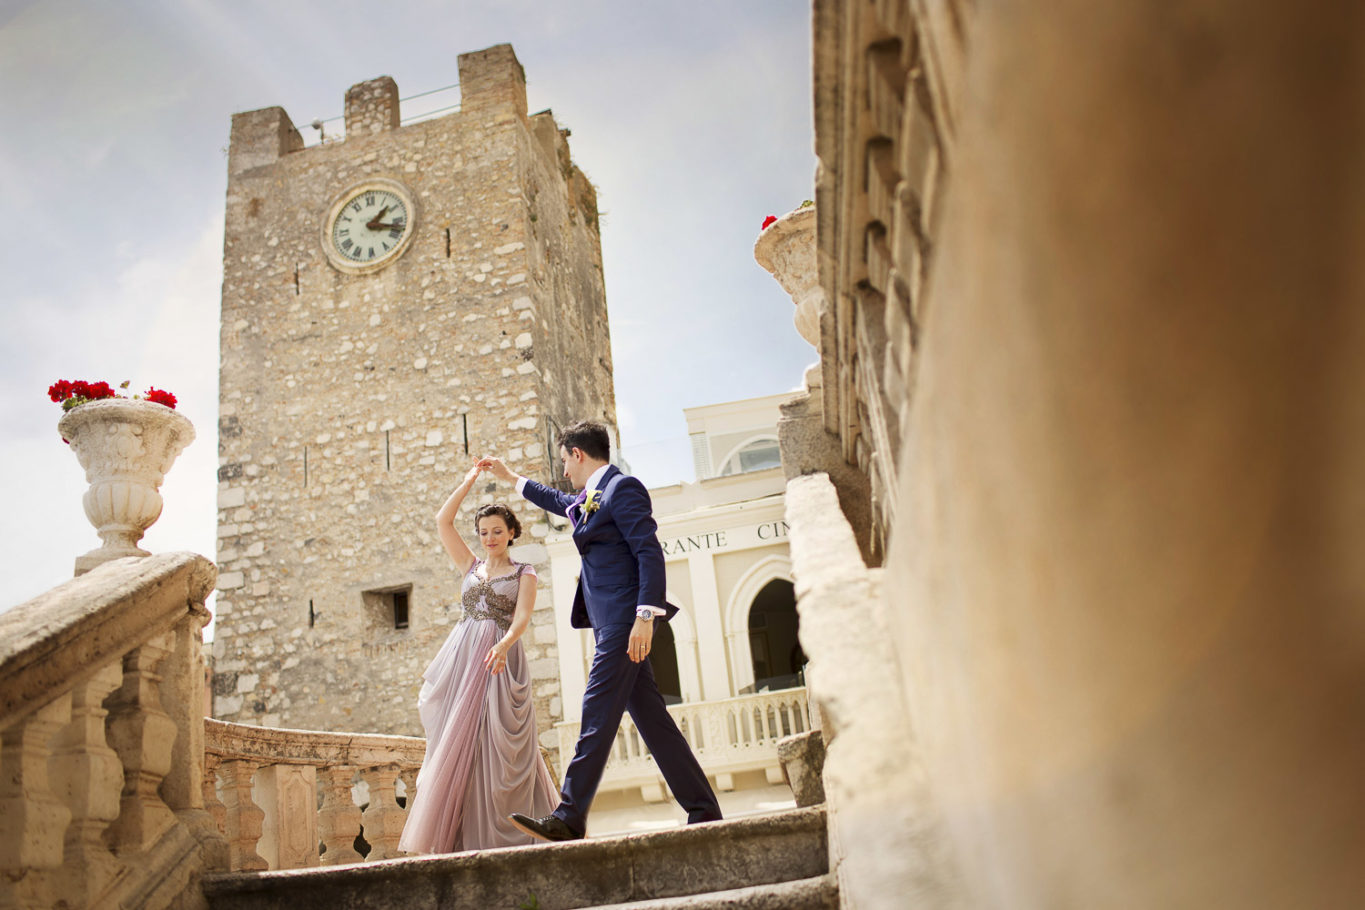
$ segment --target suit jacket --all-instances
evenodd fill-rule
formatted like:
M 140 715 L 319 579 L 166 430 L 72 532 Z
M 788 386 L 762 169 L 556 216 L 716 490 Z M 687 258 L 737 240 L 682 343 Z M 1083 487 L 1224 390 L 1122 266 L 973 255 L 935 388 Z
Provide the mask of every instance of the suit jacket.
M 571 535 L 583 561 L 570 622 L 574 628 L 598 628 L 609 624 L 634 622 L 637 605 L 658 606 L 665 610 L 664 620 L 672 618 L 678 608 L 666 602 L 665 562 L 648 492 L 637 478 L 624 474 L 612 464 L 602 478 L 596 511 L 583 515 Z M 523 488 L 523 497 L 547 511 L 564 516 L 577 497 L 528 479 Z

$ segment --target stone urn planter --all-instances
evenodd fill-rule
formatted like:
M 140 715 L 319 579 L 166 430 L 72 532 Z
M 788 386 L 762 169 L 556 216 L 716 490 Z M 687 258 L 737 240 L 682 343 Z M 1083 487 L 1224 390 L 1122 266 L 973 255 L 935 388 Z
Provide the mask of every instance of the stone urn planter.
M 820 338 L 820 315 L 823 292 L 819 284 L 816 254 L 816 212 L 814 206 L 805 206 L 783 215 L 761 232 L 755 244 L 754 255 L 757 262 L 774 276 L 797 305 L 794 321 L 800 336 L 818 349 Z
M 75 574 L 80 575 L 113 558 L 151 555 L 137 546 L 145 531 L 160 517 L 163 501 L 158 489 L 177 456 L 196 437 L 192 423 L 174 410 L 156 402 L 115 398 L 87 402 L 65 413 L 57 428 L 78 458 L 90 485 L 83 498 L 85 512 L 104 544 L 76 559 Z

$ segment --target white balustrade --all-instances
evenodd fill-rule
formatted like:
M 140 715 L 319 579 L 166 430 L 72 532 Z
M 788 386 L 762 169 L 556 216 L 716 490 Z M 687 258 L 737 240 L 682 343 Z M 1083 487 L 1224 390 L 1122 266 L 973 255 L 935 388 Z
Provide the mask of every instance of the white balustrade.
M 807 731 L 811 725 L 805 687 L 739 696 L 722 700 L 676 704 L 668 709 L 708 776 L 730 775 L 751 770 L 764 770 L 770 780 L 781 780 L 776 744 L 782 737 Z M 661 779 L 658 769 L 628 713 L 624 716 L 599 788 L 605 790 L 653 786 Z M 561 755 L 572 756 L 579 733 L 579 723 L 569 722 L 556 725 Z

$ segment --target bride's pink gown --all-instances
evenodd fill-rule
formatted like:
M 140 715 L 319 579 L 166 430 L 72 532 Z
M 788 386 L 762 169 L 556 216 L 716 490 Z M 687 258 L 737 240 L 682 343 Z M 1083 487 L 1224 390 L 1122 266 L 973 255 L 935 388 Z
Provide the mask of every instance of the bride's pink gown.
M 425 756 L 398 849 L 410 853 L 442 853 L 531 843 L 535 840 L 512 826 L 505 816 L 514 811 L 537 817 L 546 815 L 559 803 L 553 780 L 540 754 L 528 666 L 520 640 L 508 651 L 506 670 L 494 676 L 483 665 L 485 654 L 503 636 L 513 617 L 522 574 L 535 575 L 533 567 L 516 562 L 514 572 L 485 581 L 479 575 L 483 562 L 478 560 L 462 580 L 463 616 L 424 673 L 417 706 L 427 739 Z

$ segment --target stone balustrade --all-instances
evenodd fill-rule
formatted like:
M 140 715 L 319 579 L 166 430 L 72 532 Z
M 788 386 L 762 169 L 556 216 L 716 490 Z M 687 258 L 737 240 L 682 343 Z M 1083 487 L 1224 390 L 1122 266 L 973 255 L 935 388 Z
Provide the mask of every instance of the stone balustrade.
M 397 846 L 425 751 L 425 739 L 411 737 L 266 728 L 208 719 L 205 723 L 204 801 L 228 840 L 232 871 L 294 868 L 371 861 L 398 856 Z M 401 779 L 406 797 L 400 806 L 395 790 Z M 355 849 L 358 842 L 369 845 L 365 856 Z
M 200 631 L 210 616 L 203 605 L 217 578 L 214 564 L 192 552 L 112 560 L 0 615 L 0 908 L 22 908 L 134 906 L 154 910 L 176 903 L 207 872 L 227 869 L 228 849 L 203 801 L 203 662 Z
M 668 708 L 708 776 L 715 778 L 719 790 L 732 790 L 734 774 L 762 769 L 769 783 L 781 783 L 783 778 L 776 745 L 781 738 L 811 729 L 806 688 L 800 687 L 717 700 L 673 705 Z M 647 801 L 663 800 L 662 777 L 628 713 L 623 719 L 599 789 L 612 791 L 640 786 Z M 556 725 L 561 755 L 572 756 L 579 733 L 579 722 L 567 722 Z

